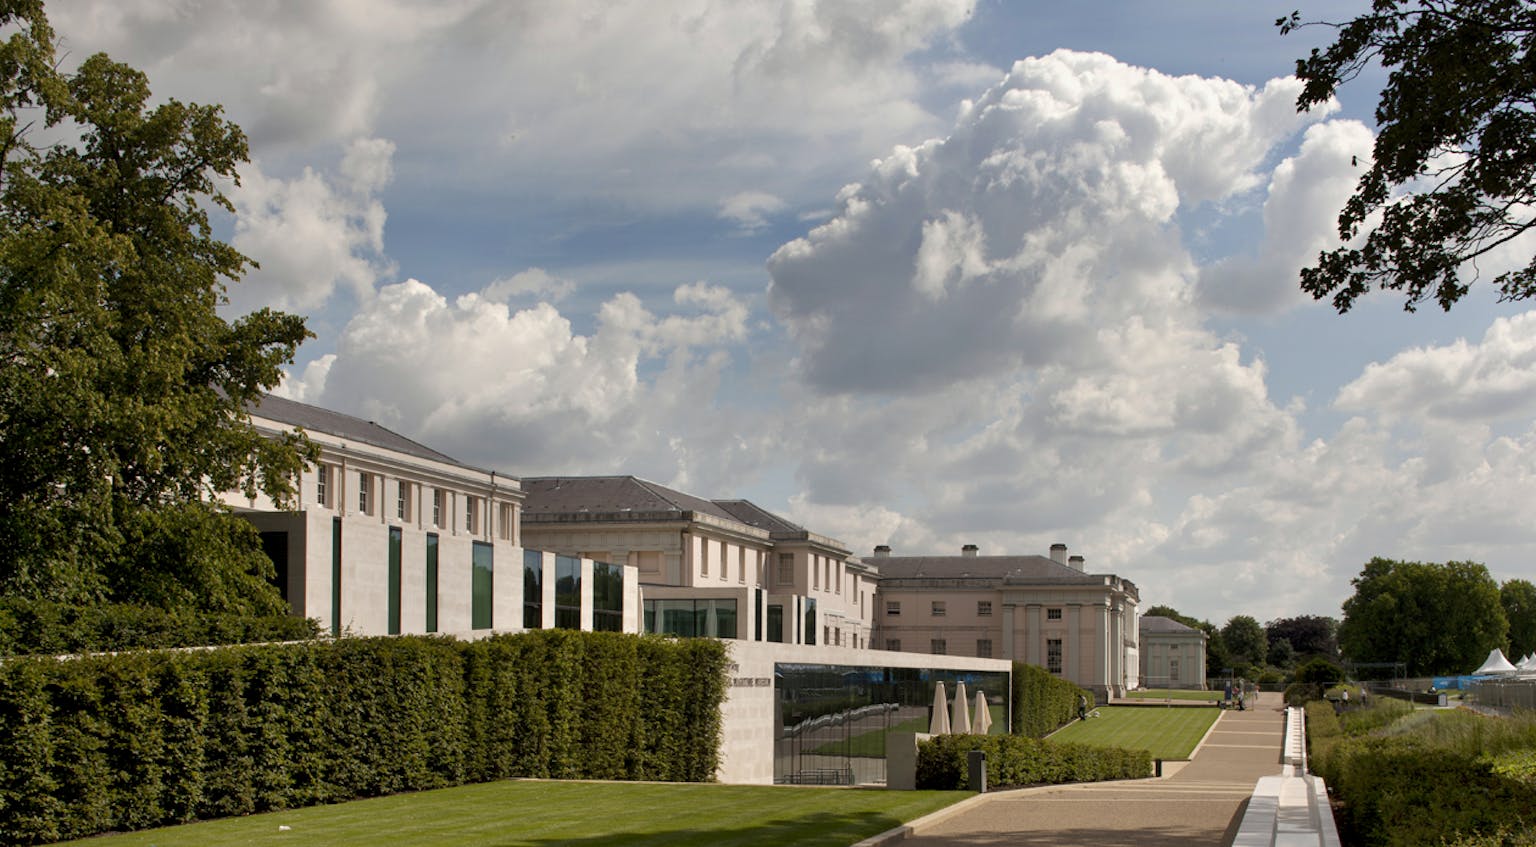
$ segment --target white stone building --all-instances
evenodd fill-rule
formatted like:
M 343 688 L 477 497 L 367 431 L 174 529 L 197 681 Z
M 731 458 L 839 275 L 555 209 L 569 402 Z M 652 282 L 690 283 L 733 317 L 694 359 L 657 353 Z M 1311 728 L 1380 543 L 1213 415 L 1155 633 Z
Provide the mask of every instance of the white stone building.
M 1194 690 L 1205 690 L 1207 674 L 1206 660 L 1207 634 L 1171 618 L 1156 616 L 1144 616 L 1139 623 L 1141 646 L 1141 677 L 1143 687 Z
M 870 561 L 879 571 L 879 603 L 875 620 L 877 644 L 887 650 L 1018 660 L 1041 667 L 1102 697 L 1118 697 L 1138 686 L 1139 665 L 1136 620 L 1139 592 L 1134 583 L 1115 575 L 1086 573 L 1082 556 L 1068 556 L 1065 544 L 1052 546 L 1051 556 L 982 556 L 974 545 L 967 545 L 958 556 L 893 556 L 883 544 Z

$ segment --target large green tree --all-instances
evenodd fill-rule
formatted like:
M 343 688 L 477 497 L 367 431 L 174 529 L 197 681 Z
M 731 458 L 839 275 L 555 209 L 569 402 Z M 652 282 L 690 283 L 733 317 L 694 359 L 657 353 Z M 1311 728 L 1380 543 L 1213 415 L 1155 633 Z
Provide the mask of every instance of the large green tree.
M 1356 592 L 1343 603 L 1344 616 L 1339 629 L 1339 645 L 1345 657 L 1354 662 L 1403 662 L 1410 675 L 1468 673 L 1477 667 L 1492 649 L 1504 646 L 1508 626 L 1498 586 L 1484 566 L 1473 562 L 1425 563 L 1373 558 L 1352 582 Z
M 1536 652 L 1536 584 L 1524 579 L 1512 579 L 1503 583 L 1500 589 L 1500 600 L 1508 620 L 1509 630 L 1509 656 L 1515 661 Z
M 1338 654 L 1337 639 L 1338 621 L 1332 617 L 1311 615 L 1303 615 L 1287 618 L 1274 619 L 1265 624 L 1266 636 L 1271 645 L 1281 640 L 1287 641 L 1299 656 L 1318 655 L 1334 657 Z
M 1254 617 L 1246 615 L 1235 615 L 1222 627 L 1222 636 L 1228 651 L 1235 660 L 1251 664 L 1262 665 L 1266 661 L 1268 644 L 1264 629 Z
M 1296 75 L 1305 83 L 1297 105 L 1303 111 L 1323 103 L 1366 68 L 1377 64 L 1389 73 L 1374 114 L 1379 127 L 1372 159 L 1337 221 L 1339 236 L 1350 244 L 1320 253 L 1317 264 L 1301 271 L 1301 288 L 1319 299 L 1330 296 L 1337 311 L 1346 312 L 1360 296 L 1374 288 L 1401 290 L 1408 310 L 1429 299 L 1448 310 L 1479 276 L 1479 261 L 1536 226 L 1536 71 L 1531 50 L 1536 34 L 1536 5 L 1529 0 L 1375 0 L 1370 11 L 1344 23 L 1303 21 L 1299 12 L 1276 22 L 1284 33 L 1301 26 L 1334 26 L 1335 43 L 1296 62 Z M 1505 300 L 1531 297 L 1536 291 L 1536 254 L 1524 247 L 1511 267 L 1490 279 Z
M 167 101 L 152 108 L 146 76 L 103 55 L 89 56 L 74 73 L 61 73 L 50 27 L 39 0 L 0 0 L 0 94 L 0 468 L 0 592 L 74 602 L 115 599 L 231 610 L 271 610 L 278 602 L 261 578 L 271 571 L 252 529 L 210 503 L 214 493 L 240 488 L 285 499 L 308 452 L 304 439 L 266 440 L 251 427 L 246 406 L 275 384 L 307 332 L 300 317 L 263 310 L 230 322 L 217 314 L 228 282 L 238 279 L 251 261 L 212 235 L 208 208 L 233 209 L 218 186 L 237 180 L 236 166 L 247 160 L 246 137 L 215 107 Z

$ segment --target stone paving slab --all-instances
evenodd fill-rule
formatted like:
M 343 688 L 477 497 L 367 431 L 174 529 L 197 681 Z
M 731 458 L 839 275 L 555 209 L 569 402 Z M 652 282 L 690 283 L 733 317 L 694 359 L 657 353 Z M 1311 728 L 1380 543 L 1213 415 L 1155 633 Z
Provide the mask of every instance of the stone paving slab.
M 904 847 L 987 847 L 991 845 L 1151 845 L 1230 845 L 1235 835 L 1258 779 L 1281 773 L 1284 742 L 1284 710 L 1279 693 L 1262 693 L 1252 710 L 1224 711 L 1189 762 L 1178 768 L 1166 768 L 1163 778 L 1023 789 L 985 794 L 863 844 L 899 842 Z

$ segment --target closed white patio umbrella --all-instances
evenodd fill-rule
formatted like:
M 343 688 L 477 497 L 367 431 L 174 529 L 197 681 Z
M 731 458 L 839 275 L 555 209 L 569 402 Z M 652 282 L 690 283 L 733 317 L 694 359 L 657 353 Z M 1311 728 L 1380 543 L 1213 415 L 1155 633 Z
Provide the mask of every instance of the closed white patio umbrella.
M 977 691 L 975 697 L 975 715 L 972 722 L 972 731 L 976 734 L 988 734 L 992 721 L 990 715 L 990 710 L 983 692 Z
M 969 704 L 965 684 L 963 680 L 957 683 L 953 702 L 951 720 L 951 731 L 956 734 L 970 734 L 972 731 L 968 708 Z
M 934 735 L 950 734 L 949 707 L 944 682 L 940 681 L 935 684 L 934 702 L 930 722 L 929 734 Z

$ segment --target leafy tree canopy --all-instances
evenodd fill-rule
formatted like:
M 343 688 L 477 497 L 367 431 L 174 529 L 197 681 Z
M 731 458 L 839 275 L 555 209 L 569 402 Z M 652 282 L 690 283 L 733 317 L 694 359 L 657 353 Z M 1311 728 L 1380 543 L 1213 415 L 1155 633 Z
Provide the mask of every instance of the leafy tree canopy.
M 1266 660 L 1268 644 L 1264 629 L 1253 617 L 1246 615 L 1232 616 L 1222 630 L 1222 636 L 1226 647 L 1233 659 L 1248 663 L 1262 665 Z
M 1338 233 L 1349 244 L 1320 254 L 1316 265 L 1301 271 L 1301 288 L 1316 298 L 1330 297 L 1341 314 L 1372 287 L 1402 291 L 1408 311 L 1431 299 L 1448 310 L 1479 276 L 1478 262 L 1536 226 L 1536 76 L 1531 49 L 1536 33 L 1536 5 L 1529 0 L 1375 0 L 1370 11 L 1346 23 L 1304 22 L 1297 12 L 1276 22 L 1283 34 L 1311 24 L 1336 28 L 1336 42 L 1297 61 L 1295 74 L 1305 83 L 1297 105 L 1301 111 L 1325 102 L 1369 65 L 1378 64 L 1390 73 L 1374 114 L 1379 128 L 1370 165 L 1338 218 Z M 1536 295 L 1536 254 L 1522 246 L 1514 267 L 1490 279 L 1507 301 Z
M 1305 615 L 1273 620 L 1265 624 L 1266 637 L 1272 646 L 1280 640 L 1286 640 L 1298 655 L 1322 655 L 1332 657 L 1337 655 L 1337 619 L 1325 616 Z
M 1339 630 L 1340 649 L 1347 658 L 1356 662 L 1404 662 L 1410 675 L 1466 673 L 1477 667 L 1492 649 L 1504 646 L 1508 626 L 1498 587 L 1483 565 L 1471 562 L 1422 563 L 1373 558 L 1352 582 L 1356 591 L 1343 605 L 1344 617 Z
M 262 310 L 231 322 L 218 316 L 227 281 L 237 280 L 251 261 L 211 235 L 208 207 L 233 209 L 219 189 L 247 159 L 246 137 L 214 107 L 168 101 L 152 108 L 146 76 L 101 54 L 87 58 L 73 74 L 59 72 L 52 33 L 39 0 L 0 0 L 0 201 L 0 467 L 0 593 L 70 602 L 128 599 L 264 612 L 279 602 L 259 577 L 271 571 L 252 528 L 210 504 L 213 493 L 239 488 L 285 500 L 310 448 L 301 436 L 274 442 L 253 429 L 245 407 L 275 384 L 307 332 L 300 317 Z
M 1509 624 L 1509 657 L 1516 661 L 1536 651 L 1536 585 L 1524 579 L 1512 579 L 1503 583 L 1500 589 L 1500 600 Z

